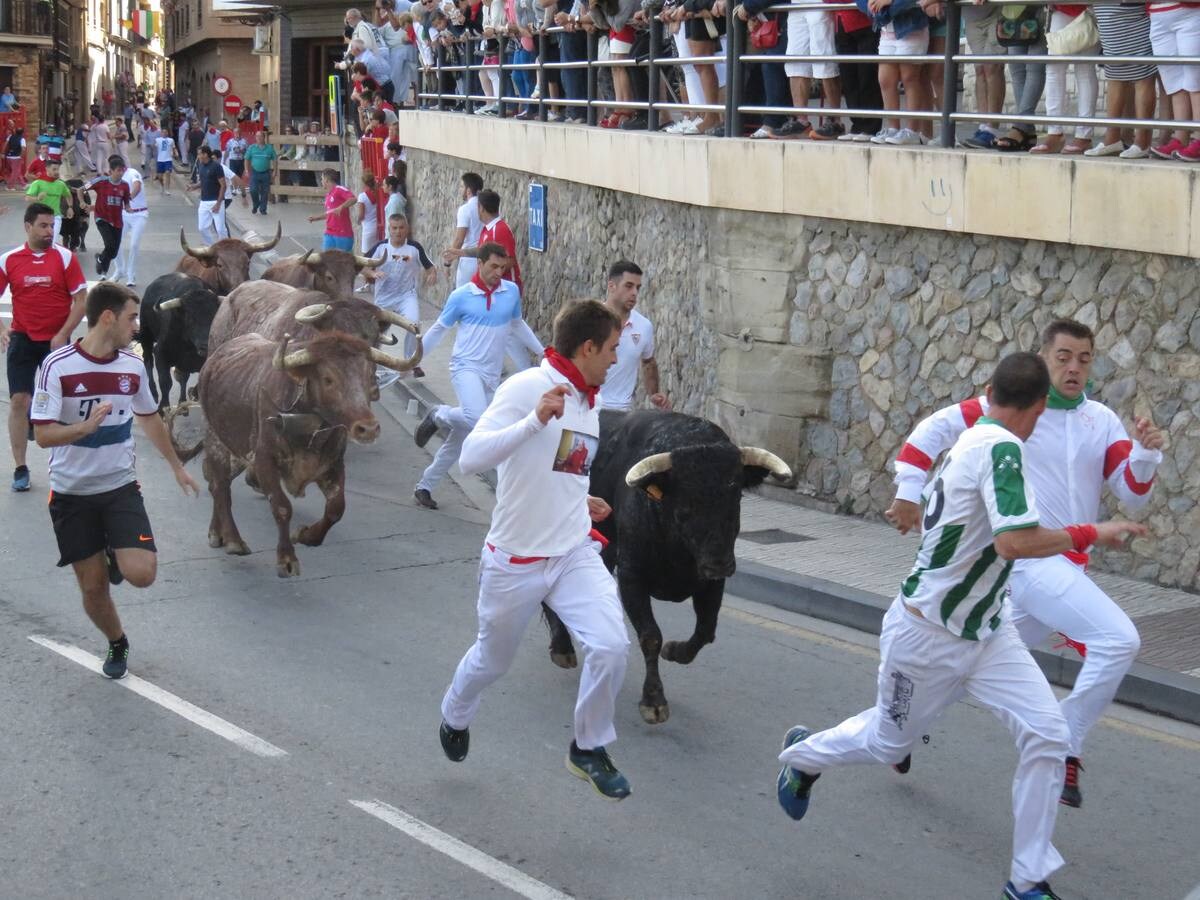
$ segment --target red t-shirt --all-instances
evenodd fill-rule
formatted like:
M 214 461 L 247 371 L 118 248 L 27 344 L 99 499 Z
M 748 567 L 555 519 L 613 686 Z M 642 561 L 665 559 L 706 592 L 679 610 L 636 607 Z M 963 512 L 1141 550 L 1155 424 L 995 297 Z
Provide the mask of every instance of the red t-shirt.
M 13 312 L 12 331 L 25 334 L 33 341 L 49 341 L 57 334 L 68 318 L 74 293 L 86 289 L 86 280 L 75 256 L 62 245 L 54 245 L 47 251 L 36 253 L 25 244 L 0 256 L 0 292 L 11 288 Z
M 366 137 L 378 139 L 386 140 L 390 133 L 389 128 L 386 124 L 376 123 L 367 132 Z
M 335 185 L 329 192 L 325 199 L 326 222 L 325 233 L 334 237 L 353 237 L 353 231 L 349 206 L 337 214 L 333 211 L 348 199 L 352 200 L 356 197 L 349 189 L 341 185 Z
M 502 218 L 498 217 L 490 223 L 484 225 L 479 238 L 478 246 L 491 242 L 497 243 L 505 249 L 505 253 L 512 261 L 512 266 L 508 279 L 516 283 L 523 296 L 524 291 L 519 264 L 517 260 L 515 238 L 510 228 Z
M 30 181 L 41 178 L 48 178 L 46 171 L 46 161 L 38 157 L 33 160 L 28 167 L 27 172 Z
M 96 194 L 96 201 L 94 207 L 94 213 L 98 219 L 102 220 L 119 229 L 123 227 L 123 209 L 128 207 L 131 203 L 130 189 L 126 182 L 121 181 L 114 184 L 108 177 L 97 178 L 89 184 L 87 189 Z

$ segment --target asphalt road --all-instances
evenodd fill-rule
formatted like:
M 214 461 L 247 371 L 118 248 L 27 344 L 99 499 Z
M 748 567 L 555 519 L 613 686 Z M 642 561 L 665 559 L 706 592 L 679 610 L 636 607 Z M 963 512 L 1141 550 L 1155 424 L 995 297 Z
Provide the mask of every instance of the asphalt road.
M 635 657 L 620 701 L 614 757 L 634 785 L 631 799 L 607 804 L 563 769 L 577 676 L 550 665 L 542 626 L 532 626 L 513 671 L 487 694 L 465 764 L 445 761 L 436 738 L 441 692 L 474 634 L 474 587 L 483 518 L 460 491 L 447 484 L 438 513 L 414 509 L 409 490 L 428 457 L 412 445 L 409 420 L 396 405 L 383 410 L 384 435 L 375 446 L 351 450 L 349 511 L 324 548 L 300 548 L 303 576 L 283 581 L 274 574 L 274 525 L 264 503 L 239 484 L 234 511 L 254 554 L 234 559 L 206 546 L 209 499 L 184 500 L 148 445 L 138 463 L 160 550 L 160 580 L 149 590 L 115 589 L 131 645 L 130 672 L 261 741 L 209 721 L 210 730 L 179 714 L 204 718 L 167 697 L 165 707 L 28 638 L 37 635 L 99 656 L 104 643 L 85 618 L 70 571 L 59 570 L 45 501 L 45 453 L 30 452 L 36 488 L 23 496 L 0 490 L 2 664 L 9 684 L 0 697 L 0 897 L 289 898 L 329 897 L 848 898 L 998 897 L 1007 876 L 1010 835 L 1009 791 L 1015 753 L 1003 728 L 985 711 L 962 703 L 943 718 L 905 778 L 884 767 L 830 772 L 815 789 L 809 819 L 795 824 L 780 813 L 773 794 L 778 741 L 789 724 L 827 727 L 871 702 L 877 658 L 872 639 L 741 600 L 728 601 L 717 641 L 689 668 L 663 664 L 673 718 L 661 727 L 642 724 L 636 709 L 643 667 Z M 1086 761 L 1084 809 L 1062 811 L 1056 840 L 1069 864 L 1054 881 L 1065 898 L 1184 898 L 1200 881 L 1200 730 L 1117 709 L 1093 734 Z M 142 258 L 143 278 L 174 266 L 178 225 L 195 221 L 191 207 L 157 202 Z M 659 604 L 665 633 L 687 636 L 692 612 Z M 20 240 L 18 214 L 0 219 L 4 247 Z M 317 495 L 297 501 L 297 521 L 317 515 Z

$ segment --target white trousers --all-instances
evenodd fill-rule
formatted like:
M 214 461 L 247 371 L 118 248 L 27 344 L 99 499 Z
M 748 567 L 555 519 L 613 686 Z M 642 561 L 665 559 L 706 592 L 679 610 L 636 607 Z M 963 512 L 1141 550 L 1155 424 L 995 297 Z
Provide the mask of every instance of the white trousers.
M 1011 880 L 1037 883 L 1046 879 L 1065 862 L 1051 843 L 1064 776 L 1069 732 L 1051 688 L 1008 618 L 990 638 L 978 642 L 962 640 L 935 624 L 911 615 L 897 599 L 885 615 L 880 640 L 881 661 L 878 673 L 876 705 L 833 728 L 814 735 L 779 754 L 782 764 L 813 774 L 841 765 L 876 763 L 893 764 L 903 759 L 914 741 L 963 691 L 990 708 L 1013 734 L 1019 753 L 1012 794 L 1014 820 Z
M 378 243 L 377 235 L 378 225 L 377 221 L 373 219 L 367 219 L 362 222 L 361 228 L 360 245 L 362 255 L 368 255 L 375 247 Z
M 440 427 L 449 428 L 449 435 L 438 449 L 431 463 L 424 471 L 415 489 L 424 489 L 432 492 L 438 483 L 443 479 L 460 456 L 462 444 L 491 401 L 495 389 L 487 384 L 482 376 L 472 371 L 451 372 L 451 379 L 459 404 L 456 408 L 442 404 L 434 411 L 434 419 Z
M 513 563 L 503 550 L 483 547 L 479 572 L 478 637 L 459 664 L 441 705 L 442 718 L 454 729 L 468 728 L 478 711 L 483 690 L 509 670 L 527 626 L 543 601 L 558 615 L 581 648 L 584 658 L 574 715 L 574 736 L 578 748 L 588 750 L 608 746 L 617 738 L 613 722 L 615 703 L 626 669 L 629 640 L 614 579 L 601 561 L 599 544 L 588 539 L 566 555 L 530 563 Z
M 420 310 L 418 293 L 414 292 L 397 296 L 382 297 L 377 293 L 375 299 L 378 306 L 400 314 L 414 323 L 419 323 Z M 403 338 L 404 356 L 408 357 L 412 356 L 416 349 L 416 337 L 407 331 L 393 325 L 392 332 L 401 334 Z
M 113 279 L 136 283 L 136 264 L 142 235 L 148 222 L 148 212 L 125 213 L 123 235 Z
M 1077 97 L 1076 116 L 1082 118 L 1094 118 L 1099 89 L 1097 67 L 1093 64 L 1074 63 Z M 1066 116 L 1067 71 L 1068 63 L 1053 63 L 1046 66 L 1046 79 L 1045 84 L 1047 116 Z M 1073 21 L 1073 17 L 1054 10 L 1051 17 L 1050 32 L 1060 31 Z M 1092 126 L 1077 126 L 1074 131 L 1075 138 L 1085 140 L 1092 137 Z M 1064 125 L 1050 125 L 1046 131 L 1050 134 L 1064 134 Z M 1101 51 L 1097 45 L 1082 51 L 1081 55 L 1097 55 Z
M 1140 640 L 1136 627 L 1124 611 L 1087 576 L 1083 569 L 1062 556 L 1017 562 L 1011 577 L 1013 622 L 1026 646 L 1035 647 L 1056 631 L 1086 644 L 1087 652 L 1071 693 L 1060 704 L 1070 731 L 1070 755 L 1080 757 L 1085 737 L 1103 714 L 1139 652 Z
M 693 64 L 682 66 L 689 103 L 696 104 L 705 102 L 703 89 L 698 72 Z M 682 59 L 692 56 L 686 37 L 684 28 L 682 24 L 674 37 L 678 58 Z M 715 66 L 718 80 L 718 87 L 724 87 L 726 82 L 726 66 L 722 63 Z M 725 36 L 721 36 L 721 53 L 724 53 Z M 690 111 L 683 114 L 685 116 L 693 115 Z M 702 115 L 699 111 L 694 115 Z
M 478 259 L 471 257 L 463 257 L 458 260 L 456 275 L 456 288 L 461 287 L 471 280 L 478 268 Z
M 228 235 L 225 219 L 226 211 L 223 200 L 218 204 L 218 211 L 214 213 L 212 209 L 215 201 L 202 201 L 198 205 L 198 229 L 205 243 L 210 245 L 214 243 Z
M 787 55 L 835 55 L 835 13 L 820 10 L 790 11 L 787 20 Z M 796 63 L 788 62 L 784 67 L 786 76 L 825 79 L 839 76 L 839 71 L 837 63 Z
M 53 229 L 52 242 L 58 244 L 62 244 L 63 242 L 61 237 L 63 216 L 59 215 L 54 215 L 54 225 Z

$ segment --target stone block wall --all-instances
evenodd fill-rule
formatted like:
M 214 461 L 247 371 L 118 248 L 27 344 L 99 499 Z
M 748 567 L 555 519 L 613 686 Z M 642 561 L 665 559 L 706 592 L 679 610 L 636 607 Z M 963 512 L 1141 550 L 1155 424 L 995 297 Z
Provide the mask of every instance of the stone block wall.
M 541 179 L 547 186 L 548 252 L 521 254 L 528 291 L 525 316 L 542 336 L 563 299 L 601 295 L 606 266 L 625 255 L 648 270 L 642 309 L 656 323 L 659 367 L 676 408 L 717 420 L 739 443 L 764 445 L 794 465 L 797 493 L 850 514 L 879 516 L 893 496 L 889 463 L 914 425 L 931 410 L 981 393 L 999 356 L 1016 349 L 1036 349 L 1041 329 L 1055 317 L 1077 317 L 1098 333 L 1093 396 L 1113 407 L 1128 425 L 1135 415 L 1148 415 L 1168 432 L 1168 445 L 1153 500 L 1136 518 L 1149 522 L 1155 539 L 1135 541 L 1129 551 L 1100 553 L 1097 564 L 1162 584 L 1200 590 L 1200 465 L 1200 290 L 1195 259 L 807 217 L 702 208 L 551 179 Z M 417 236 L 433 252 L 449 245 L 463 171 L 476 170 L 503 197 L 502 213 L 524 243 L 529 174 L 410 149 L 409 180 Z

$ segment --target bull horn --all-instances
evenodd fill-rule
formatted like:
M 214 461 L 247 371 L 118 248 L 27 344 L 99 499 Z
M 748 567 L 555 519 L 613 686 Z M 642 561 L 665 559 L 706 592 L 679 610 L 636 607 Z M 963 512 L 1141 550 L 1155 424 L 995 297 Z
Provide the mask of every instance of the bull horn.
M 273 239 L 262 242 L 256 243 L 247 242 L 243 241 L 246 251 L 251 254 L 268 251 L 274 248 L 278 244 L 281 239 L 282 233 L 282 222 L 277 222 L 277 234 Z
M 298 264 L 307 266 L 310 265 L 314 266 L 319 265 L 321 259 L 321 255 L 310 248 L 299 259 Z
M 324 303 L 320 304 L 314 304 L 306 306 L 296 312 L 294 318 L 298 323 L 311 325 L 317 323 L 326 317 L 332 312 L 333 308 L 330 304 Z
M 182 249 L 189 255 L 198 259 L 210 259 L 214 256 L 214 252 L 211 247 L 206 245 L 200 248 L 194 248 L 189 245 L 186 238 L 185 229 L 181 227 L 180 234 L 180 241 Z
M 632 487 L 638 487 L 639 483 L 652 475 L 667 472 L 672 468 L 671 454 L 669 452 L 654 454 L 644 458 L 629 469 L 625 477 L 626 484 Z
M 156 305 L 156 309 L 160 311 L 168 311 L 182 308 L 184 302 L 182 297 L 176 297 L 162 301 Z
M 395 325 L 415 335 L 420 336 L 420 329 L 418 325 L 405 317 L 393 311 L 381 308 L 376 310 L 376 315 L 380 322 Z
M 792 470 L 782 459 L 765 449 L 753 447 L 740 447 L 741 455 L 743 465 L 765 468 L 771 475 L 780 480 L 788 480 L 792 478 Z
M 288 353 L 287 346 L 291 339 L 290 334 L 285 334 L 282 339 L 273 357 L 273 365 L 276 369 L 283 370 L 314 364 L 315 359 L 310 350 L 306 349 L 299 350 Z
M 386 257 L 382 257 L 375 259 L 357 254 L 354 254 L 355 263 L 358 269 L 368 268 L 373 269 L 378 268 L 386 261 Z
M 379 342 L 389 346 L 393 346 L 399 343 L 398 337 L 389 333 L 380 335 Z
M 287 350 L 287 346 L 291 338 L 290 334 L 285 333 L 280 343 L 275 352 L 272 362 L 274 368 L 280 370 L 285 369 L 284 361 Z
M 399 372 L 409 371 L 419 364 L 423 355 L 423 342 L 418 338 L 413 356 L 406 359 L 399 359 L 373 347 L 369 349 L 370 358 L 378 365 Z

